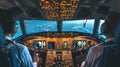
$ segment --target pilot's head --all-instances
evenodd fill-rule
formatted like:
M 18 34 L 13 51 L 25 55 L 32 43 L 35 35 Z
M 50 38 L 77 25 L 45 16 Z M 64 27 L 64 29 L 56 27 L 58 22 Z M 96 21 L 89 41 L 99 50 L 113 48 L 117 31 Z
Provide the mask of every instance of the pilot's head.
M 0 42 L 1 40 L 0 44 L 3 44 L 5 39 L 5 35 L 10 35 L 14 33 L 15 22 L 14 18 L 12 14 L 9 10 L 5 9 L 0 9 Z
M 116 29 L 118 19 L 120 19 L 119 16 L 120 18 L 120 13 L 115 11 L 113 12 L 112 12 L 106 16 L 105 21 L 105 23 L 103 23 L 101 28 L 101 32 L 106 35 L 107 38 L 109 38 L 113 37 Z
M 0 22 L 1 24 L 5 35 L 9 35 L 14 34 L 16 25 L 14 16 L 12 14 L 9 10 L 5 9 L 0 9 Z

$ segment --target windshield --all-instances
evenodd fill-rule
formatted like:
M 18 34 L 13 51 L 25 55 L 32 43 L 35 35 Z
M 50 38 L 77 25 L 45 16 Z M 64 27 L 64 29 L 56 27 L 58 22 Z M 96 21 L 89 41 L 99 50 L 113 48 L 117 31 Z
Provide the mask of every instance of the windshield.
M 57 30 L 57 21 L 52 21 L 38 20 L 24 20 L 26 32 L 28 34 L 42 32 L 56 32 Z
M 92 34 L 93 33 L 94 23 L 94 19 L 87 20 L 85 19 L 83 20 L 77 20 L 67 21 L 63 21 L 62 24 L 62 31 L 66 32 L 65 31 L 79 32 L 87 33 Z

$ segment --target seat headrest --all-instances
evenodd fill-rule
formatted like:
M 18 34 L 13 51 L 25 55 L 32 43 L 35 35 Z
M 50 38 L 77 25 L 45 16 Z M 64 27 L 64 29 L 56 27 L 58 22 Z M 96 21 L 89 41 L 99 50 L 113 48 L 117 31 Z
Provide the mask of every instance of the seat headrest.
M 120 18 L 118 21 L 117 27 L 115 31 L 115 40 L 118 46 L 119 45 L 120 47 Z

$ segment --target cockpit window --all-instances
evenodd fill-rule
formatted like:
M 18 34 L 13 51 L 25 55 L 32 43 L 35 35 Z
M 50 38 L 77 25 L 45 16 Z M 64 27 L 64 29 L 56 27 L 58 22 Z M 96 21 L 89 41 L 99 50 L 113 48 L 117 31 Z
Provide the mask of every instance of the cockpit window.
M 53 21 L 41 20 L 24 20 L 26 32 L 28 34 L 36 33 L 41 32 L 56 32 L 57 30 L 57 21 Z
M 62 31 L 65 31 L 63 32 L 67 31 L 76 32 L 80 32 L 92 34 L 93 33 L 94 23 L 95 20 L 93 19 L 86 19 L 82 20 L 77 20 L 67 21 L 63 21 L 62 24 Z
M 106 40 L 106 36 L 105 35 L 101 33 L 101 28 L 102 24 L 106 21 L 104 20 L 100 20 L 100 23 L 98 29 L 98 34 L 99 38 L 103 40 L 104 42 Z
M 101 31 L 101 25 L 106 21 L 104 20 L 100 20 L 100 23 L 98 29 L 98 34 L 102 34 Z
M 18 19 L 16 22 L 17 26 L 16 24 L 17 28 L 16 26 L 17 30 L 17 32 L 13 35 L 12 39 L 14 39 L 22 35 L 21 26 L 20 25 L 20 21 Z

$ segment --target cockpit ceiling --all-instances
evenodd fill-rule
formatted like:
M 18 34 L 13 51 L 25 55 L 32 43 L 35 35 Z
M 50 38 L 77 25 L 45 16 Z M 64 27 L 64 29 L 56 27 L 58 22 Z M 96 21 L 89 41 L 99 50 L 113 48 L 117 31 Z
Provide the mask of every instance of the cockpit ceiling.
M 42 0 L 40 1 L 40 5 L 42 12 L 46 15 L 48 16 L 46 18 L 50 20 L 67 20 L 72 18 L 77 9 L 78 5 L 78 4 L 80 0 L 52 0 L 54 1 L 50 0 Z
M 120 0 L 0 0 L 0 8 L 5 8 L 9 9 L 7 8 L 17 7 L 21 9 L 22 11 L 22 13 L 18 16 L 16 17 L 19 19 L 32 18 L 36 18 L 48 20 L 69 20 L 74 19 L 89 18 L 93 18 L 100 17 L 104 18 L 106 14 L 112 11 L 120 11 L 120 5 L 119 7 L 120 1 Z M 13 12 L 15 12 L 14 10 Z

